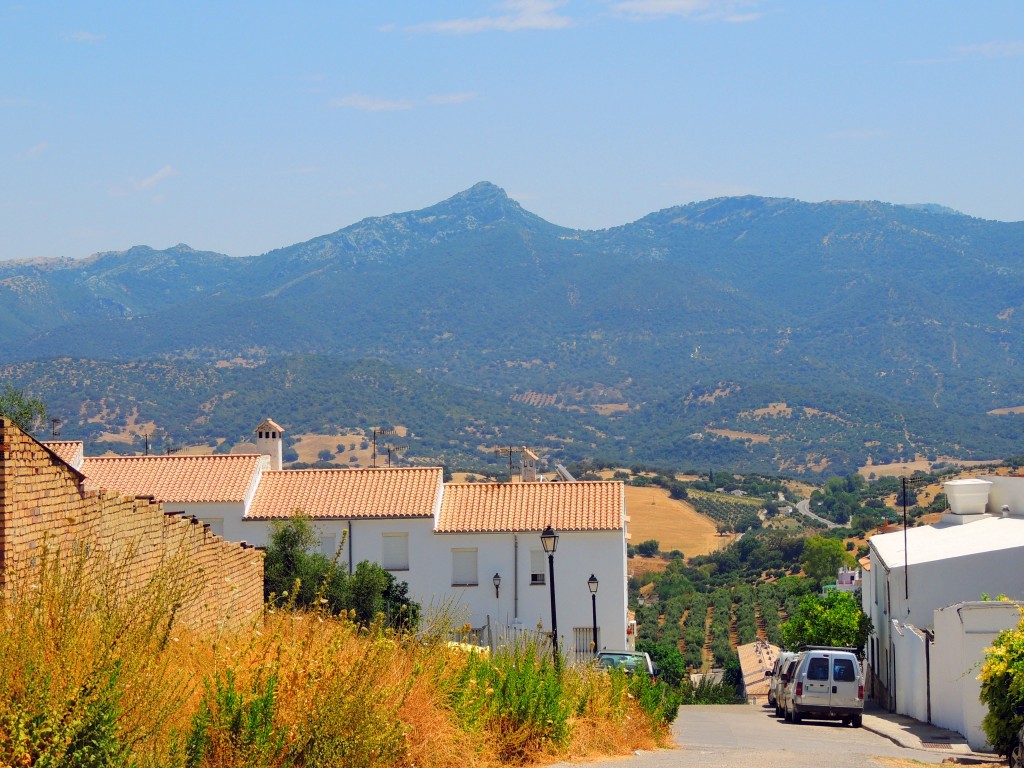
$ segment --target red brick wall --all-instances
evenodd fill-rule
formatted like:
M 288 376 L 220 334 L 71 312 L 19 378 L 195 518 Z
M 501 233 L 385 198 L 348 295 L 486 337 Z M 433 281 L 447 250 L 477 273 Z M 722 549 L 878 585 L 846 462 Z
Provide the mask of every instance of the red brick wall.
M 258 620 L 263 608 L 263 556 L 259 550 L 222 540 L 201 523 L 164 513 L 161 505 L 148 498 L 126 498 L 111 492 L 82 491 L 82 476 L 7 419 L 0 417 L 0 588 L 9 574 L 36 565 L 44 552 L 68 556 L 85 548 L 102 553 L 119 566 L 120 588 L 131 590 L 145 584 L 164 568 L 191 587 L 191 594 L 175 616 L 193 628 L 209 628 Z

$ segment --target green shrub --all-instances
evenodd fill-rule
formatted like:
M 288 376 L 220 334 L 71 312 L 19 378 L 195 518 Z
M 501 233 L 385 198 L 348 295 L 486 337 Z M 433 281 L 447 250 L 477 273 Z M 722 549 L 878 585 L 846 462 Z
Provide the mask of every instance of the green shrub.
M 547 741 L 556 746 L 565 746 L 570 735 L 570 717 L 575 709 L 563 693 L 561 674 L 554 666 L 547 654 L 539 653 L 532 646 L 522 645 L 497 653 L 493 658 L 477 653 L 470 653 L 460 674 L 453 677 L 450 693 L 454 707 L 466 727 L 473 729 L 485 729 L 492 734 L 498 756 L 504 762 L 519 763 L 540 749 Z

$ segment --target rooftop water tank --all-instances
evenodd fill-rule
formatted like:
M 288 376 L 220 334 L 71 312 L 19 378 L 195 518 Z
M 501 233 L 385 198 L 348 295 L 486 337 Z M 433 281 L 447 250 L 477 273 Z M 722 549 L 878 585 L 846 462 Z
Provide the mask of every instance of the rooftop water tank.
M 952 514 L 961 515 L 969 515 L 984 514 L 988 500 L 992 482 L 978 478 L 968 478 L 947 481 L 943 485 Z

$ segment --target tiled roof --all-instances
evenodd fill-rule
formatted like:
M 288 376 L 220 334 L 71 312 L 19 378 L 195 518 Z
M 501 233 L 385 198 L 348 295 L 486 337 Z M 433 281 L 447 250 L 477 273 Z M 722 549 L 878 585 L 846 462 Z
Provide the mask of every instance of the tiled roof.
M 279 433 L 284 432 L 283 428 L 271 419 L 265 419 L 257 426 L 255 431 L 275 431 Z
M 780 648 L 758 639 L 754 643 L 738 646 L 737 651 L 742 673 L 745 692 L 747 697 L 767 696 L 770 682 L 768 676 L 774 666 Z
M 273 519 L 290 518 L 298 512 L 317 519 L 395 518 L 432 517 L 442 488 L 443 469 L 433 467 L 406 468 L 326 469 L 264 471 L 252 505 L 245 515 L 246 519 Z
M 436 531 L 441 532 L 489 532 L 542 531 L 549 523 L 557 531 L 622 530 L 624 526 L 624 487 L 621 481 L 596 481 L 592 482 L 486 483 L 446 484 Z
M 159 501 L 173 503 L 242 502 L 264 457 L 260 455 L 224 455 L 195 456 L 187 455 L 85 458 L 80 471 L 86 476 L 86 489 L 105 489 L 131 496 L 152 496 Z
M 42 441 L 43 445 L 58 456 L 63 461 L 71 467 L 78 469 L 83 461 L 84 451 L 84 446 L 82 441 Z

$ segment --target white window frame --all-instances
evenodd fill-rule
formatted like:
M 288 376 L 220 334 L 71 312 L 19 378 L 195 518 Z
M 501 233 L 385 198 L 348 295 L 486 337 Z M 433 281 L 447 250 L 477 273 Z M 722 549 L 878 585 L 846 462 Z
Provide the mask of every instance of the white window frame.
M 546 585 L 546 561 L 545 552 L 541 549 L 530 549 L 530 585 Z

